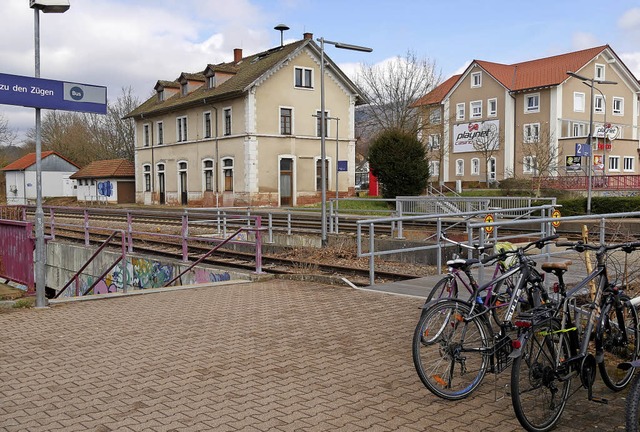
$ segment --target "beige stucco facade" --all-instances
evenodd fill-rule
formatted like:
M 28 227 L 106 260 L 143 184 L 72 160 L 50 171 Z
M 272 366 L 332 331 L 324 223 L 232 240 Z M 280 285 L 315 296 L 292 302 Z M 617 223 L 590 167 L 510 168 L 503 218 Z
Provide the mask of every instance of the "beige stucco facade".
M 321 101 L 320 61 L 317 47 L 310 39 L 288 54 L 232 97 L 223 100 L 197 101 L 152 115 L 146 114 L 133 116 L 136 120 L 136 198 L 138 202 L 212 206 L 300 205 L 320 201 L 319 162 L 321 155 L 321 139 L 317 130 Z M 353 84 L 335 67 L 325 67 L 325 107 L 329 118 L 326 137 L 327 193 L 329 197 L 336 195 L 336 161 L 345 161 L 347 170 L 337 173 L 337 186 L 340 196 L 354 194 L 355 163 L 354 110 L 358 95 Z M 296 72 L 310 75 L 310 82 L 305 78 L 304 86 L 296 85 Z M 162 124 L 162 143 L 159 142 L 159 123 Z M 186 136 L 181 138 L 186 122 Z M 241 62 L 253 61 L 250 56 Z M 336 136 L 339 150 L 336 156 Z M 199 86 L 207 86 L 206 80 Z
M 441 164 L 438 175 L 432 177 L 433 182 L 452 183 L 457 180 L 466 183 L 497 181 L 512 177 L 532 177 L 536 175 L 584 175 L 589 162 L 586 158 L 576 159 L 576 144 L 587 144 L 592 110 L 591 88 L 579 78 L 566 74 L 568 69 L 558 70 L 560 62 L 578 64 L 581 54 L 577 52 L 551 58 L 522 63 L 517 65 L 504 65 L 475 61 L 459 76 L 449 88 L 441 89 L 442 98 L 425 97 L 426 103 L 421 106 L 424 123 L 441 134 L 442 149 L 431 153 Z M 637 80 L 609 47 L 593 48 L 599 53 L 572 71 L 587 79 L 595 79 L 593 114 L 593 173 L 607 175 L 640 174 L 638 125 L 639 121 L 638 98 L 640 87 Z M 465 145 L 466 137 L 494 124 L 499 132 L 494 152 L 483 151 L 476 141 L 472 146 L 470 137 Z M 429 114 L 434 108 L 442 111 L 442 125 L 430 125 Z M 602 140 L 604 126 L 610 124 L 607 143 L 598 145 L 597 139 Z M 539 84 L 528 88 L 520 84 L 528 80 Z M 543 166 L 543 152 L 553 161 Z M 535 74 L 533 78 L 523 77 L 524 73 Z M 605 84 L 597 81 L 611 81 L 616 84 Z M 426 144 L 427 133 L 422 137 Z M 550 72 L 554 66 L 554 75 Z

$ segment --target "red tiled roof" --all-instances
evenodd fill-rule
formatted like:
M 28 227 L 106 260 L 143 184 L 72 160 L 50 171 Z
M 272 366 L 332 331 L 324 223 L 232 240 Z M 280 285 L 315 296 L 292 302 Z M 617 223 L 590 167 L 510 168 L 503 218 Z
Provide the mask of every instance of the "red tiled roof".
M 566 71 L 577 71 L 603 51 L 610 46 L 604 45 L 579 51 L 507 65 L 478 60 L 474 61 L 479 65 L 509 90 L 514 91 L 558 85 L 568 78 Z
M 419 99 L 410 106 L 413 108 L 425 105 L 430 105 L 438 103 L 441 103 L 445 96 L 451 89 L 455 84 L 461 75 L 459 74 L 451 77 L 446 80 L 431 91 Z
M 92 162 L 69 177 L 73 179 L 96 178 L 110 178 L 135 177 L 135 168 L 133 163 L 128 160 L 122 159 L 115 159 L 111 160 L 104 160 Z
M 24 170 L 28 168 L 36 163 L 36 152 L 30 153 L 15 161 L 2 168 L 3 171 L 19 171 Z M 63 156 L 54 151 L 43 151 L 41 154 L 41 160 L 43 160 L 47 157 L 54 154 L 64 160 L 78 168 L 80 168 L 76 164 L 72 162 Z

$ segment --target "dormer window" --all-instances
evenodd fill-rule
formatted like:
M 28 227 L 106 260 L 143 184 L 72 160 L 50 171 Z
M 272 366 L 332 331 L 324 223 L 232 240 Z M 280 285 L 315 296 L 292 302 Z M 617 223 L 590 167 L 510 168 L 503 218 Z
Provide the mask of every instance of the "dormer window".
M 160 89 L 157 93 L 159 103 L 165 100 L 165 96 L 164 89 Z
M 208 88 L 215 88 L 216 84 L 216 80 L 215 75 L 212 75 L 207 78 L 207 82 Z
M 181 85 L 181 94 L 182 96 L 186 96 L 188 93 L 188 85 L 189 84 L 185 83 Z

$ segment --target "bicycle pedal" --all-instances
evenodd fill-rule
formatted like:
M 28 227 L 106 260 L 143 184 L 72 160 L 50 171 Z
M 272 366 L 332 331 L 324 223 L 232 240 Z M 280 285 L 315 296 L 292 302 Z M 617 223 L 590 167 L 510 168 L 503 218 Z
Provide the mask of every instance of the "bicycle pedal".
M 607 404 L 609 403 L 608 399 L 604 398 L 595 397 L 591 397 L 590 399 L 593 403 L 594 402 L 602 404 Z

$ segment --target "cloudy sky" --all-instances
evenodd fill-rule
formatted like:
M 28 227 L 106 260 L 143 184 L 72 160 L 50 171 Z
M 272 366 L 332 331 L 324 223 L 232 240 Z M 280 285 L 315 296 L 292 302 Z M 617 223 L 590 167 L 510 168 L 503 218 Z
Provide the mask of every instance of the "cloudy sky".
M 278 45 L 281 35 L 272 28 L 282 22 L 291 28 L 285 34 L 285 41 L 299 40 L 304 32 L 311 32 L 315 37 L 372 47 L 373 53 L 346 51 L 327 46 L 327 54 L 350 74 L 356 73 L 359 63 L 380 63 L 411 50 L 436 62 L 444 78 L 462 70 L 473 59 L 510 63 L 548 56 L 608 43 L 636 76 L 640 79 L 640 3 L 636 0 L 597 1 L 593 0 L 538 0 L 534 2 L 519 0 L 263 0 L 70 0 L 71 8 L 65 14 L 40 14 L 41 44 L 41 78 L 108 86 L 109 99 L 118 98 L 122 88 L 131 86 L 139 99 L 147 99 L 158 79 L 174 80 L 182 72 L 202 71 L 207 64 L 232 60 L 234 48 L 242 48 L 246 55 Z M 27 0 L 2 0 L 0 4 L 0 73 L 34 76 L 34 13 Z M 10 127 L 22 134 L 34 125 L 33 109 L 0 105 L 0 112 L 9 122 Z

